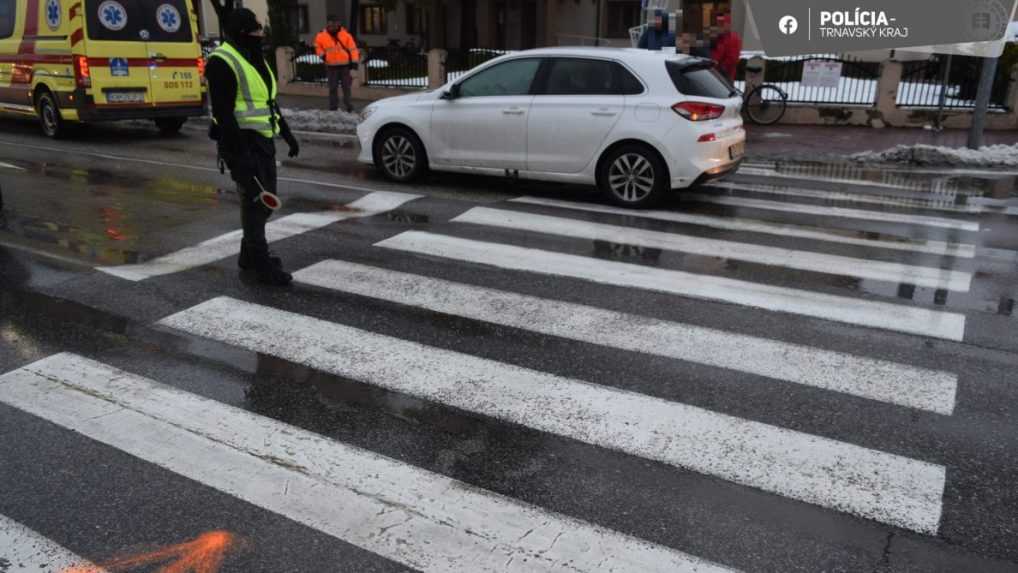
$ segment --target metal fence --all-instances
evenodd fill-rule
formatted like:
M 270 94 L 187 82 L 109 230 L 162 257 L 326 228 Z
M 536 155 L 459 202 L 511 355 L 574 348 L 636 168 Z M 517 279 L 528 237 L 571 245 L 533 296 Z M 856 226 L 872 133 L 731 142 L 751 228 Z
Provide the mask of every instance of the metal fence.
M 294 81 L 303 82 L 326 82 L 326 72 L 324 61 L 317 55 L 313 46 L 301 44 L 295 47 L 294 56 L 292 61 L 293 69 L 293 76 Z
M 789 103 L 846 105 L 860 105 L 871 106 L 876 103 L 878 82 L 880 77 L 880 63 L 863 61 L 842 55 L 818 54 L 784 58 L 771 58 L 766 61 L 765 83 L 775 85 L 787 93 Z M 842 66 L 842 73 L 837 87 L 808 87 L 802 85 L 803 73 L 805 64 L 812 61 L 840 62 Z M 740 73 L 744 75 L 744 67 L 740 66 Z
M 943 95 L 943 106 L 947 109 L 974 109 L 981 69 L 982 59 L 977 57 L 957 56 L 950 58 L 950 66 L 948 70 L 948 56 L 936 55 L 925 61 L 904 62 L 901 81 L 897 97 L 897 105 L 902 107 L 925 108 L 939 108 Z M 1010 84 L 1010 71 L 1001 65 L 994 82 L 990 103 L 991 109 L 1007 110 L 1007 97 Z
M 414 46 L 386 46 L 388 47 L 366 48 L 362 49 L 362 69 L 366 75 L 366 85 L 378 87 L 416 88 L 423 89 L 428 87 L 428 59 L 425 52 Z
M 510 51 L 481 48 L 473 48 L 471 49 L 449 50 L 447 54 L 446 65 L 447 81 L 457 79 L 470 70 L 488 61 L 506 54 L 512 53 Z

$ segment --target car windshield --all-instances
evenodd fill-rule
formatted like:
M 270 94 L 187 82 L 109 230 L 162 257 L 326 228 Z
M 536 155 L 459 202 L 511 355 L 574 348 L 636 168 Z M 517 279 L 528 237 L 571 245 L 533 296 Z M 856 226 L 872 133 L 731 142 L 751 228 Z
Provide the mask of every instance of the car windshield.
M 677 90 L 683 95 L 723 99 L 731 97 L 738 93 L 733 85 L 706 60 L 693 62 L 685 61 L 667 61 L 666 66 L 669 74 Z
M 116 41 L 185 42 L 191 42 L 194 38 L 191 27 L 187 0 L 86 0 L 86 6 L 88 37 L 93 40 Z

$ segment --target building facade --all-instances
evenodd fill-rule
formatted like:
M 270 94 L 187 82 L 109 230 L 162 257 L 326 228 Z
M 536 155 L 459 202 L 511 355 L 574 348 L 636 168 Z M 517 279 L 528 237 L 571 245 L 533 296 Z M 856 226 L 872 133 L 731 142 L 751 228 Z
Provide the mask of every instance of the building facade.
M 379 0 L 359 0 L 356 15 L 351 14 L 351 0 L 298 0 L 298 6 L 308 25 L 301 35 L 302 41 L 311 42 L 316 32 L 323 28 L 328 14 L 339 14 L 350 28 L 355 17 L 358 41 L 371 46 L 384 46 L 391 43 L 411 44 L 426 48 L 438 47 L 451 49 L 482 48 L 513 50 L 559 45 L 591 45 L 630 46 L 630 29 L 643 23 L 648 15 L 647 0 L 430 0 L 423 2 L 412 0 L 399 0 L 390 11 Z M 683 31 L 696 33 L 714 24 L 717 14 L 731 10 L 735 29 L 746 37 L 744 0 L 657 0 L 669 13 L 682 13 L 679 25 Z M 754 46 L 753 38 L 746 38 L 747 50 Z

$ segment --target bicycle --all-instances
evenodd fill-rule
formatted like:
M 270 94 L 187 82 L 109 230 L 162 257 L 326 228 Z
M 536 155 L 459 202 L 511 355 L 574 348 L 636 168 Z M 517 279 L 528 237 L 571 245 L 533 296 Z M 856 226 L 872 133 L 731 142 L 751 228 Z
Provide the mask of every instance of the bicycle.
M 763 83 L 747 93 L 744 99 L 743 109 L 746 116 L 751 122 L 760 125 L 772 125 L 778 122 L 786 112 L 788 95 L 785 91 L 772 84 Z M 755 70 L 747 68 L 747 72 L 762 72 L 761 68 Z

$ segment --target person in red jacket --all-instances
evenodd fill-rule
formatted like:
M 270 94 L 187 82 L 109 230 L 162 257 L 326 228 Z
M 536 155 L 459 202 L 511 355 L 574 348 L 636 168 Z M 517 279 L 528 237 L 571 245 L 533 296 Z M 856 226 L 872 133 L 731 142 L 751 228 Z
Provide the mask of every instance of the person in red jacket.
M 718 63 L 718 69 L 734 83 L 738 66 L 741 57 L 742 41 L 738 33 L 732 30 L 730 13 L 718 16 L 717 21 L 721 32 L 714 41 L 711 58 Z

